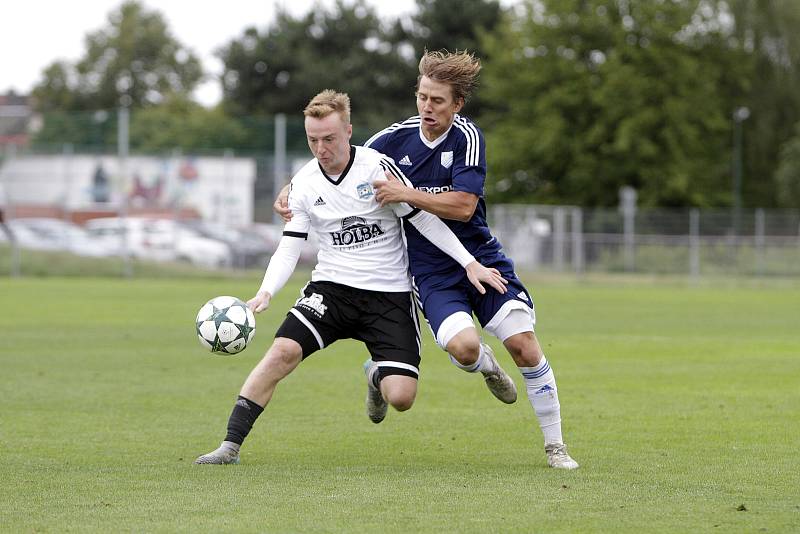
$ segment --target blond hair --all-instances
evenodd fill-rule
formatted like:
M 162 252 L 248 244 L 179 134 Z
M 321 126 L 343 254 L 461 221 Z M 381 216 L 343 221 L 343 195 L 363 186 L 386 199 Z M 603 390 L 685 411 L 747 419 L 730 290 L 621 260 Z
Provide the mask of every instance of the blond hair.
M 430 52 L 426 50 L 419 63 L 419 74 L 417 82 L 417 89 L 423 76 L 427 77 L 433 81 L 450 85 L 455 100 L 462 99 L 466 102 L 477 83 L 479 73 L 481 66 L 480 60 L 470 53 L 465 51 L 451 53 L 445 50 Z
M 345 124 L 350 124 L 350 101 L 349 96 L 345 93 L 340 93 L 327 89 L 314 96 L 303 111 L 305 117 L 320 118 L 324 118 L 335 112 L 339 114 Z

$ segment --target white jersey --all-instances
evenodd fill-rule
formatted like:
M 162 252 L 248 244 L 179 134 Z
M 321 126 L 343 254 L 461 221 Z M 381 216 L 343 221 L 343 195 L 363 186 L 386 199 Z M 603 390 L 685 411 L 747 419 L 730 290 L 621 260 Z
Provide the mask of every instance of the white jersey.
M 328 281 L 366 290 L 394 292 L 411 291 L 406 248 L 399 218 L 413 216 L 419 211 L 406 203 L 393 204 L 382 207 L 377 203 L 371 183 L 377 180 L 385 180 L 384 169 L 390 170 L 410 185 L 391 159 L 372 149 L 363 147 L 351 147 L 351 161 L 339 177 L 330 177 L 321 168 L 317 160 L 312 158 L 292 179 L 288 203 L 293 216 L 284 229 L 284 236 L 306 237 L 311 228 L 318 234 L 319 242 L 318 262 L 312 273 L 312 281 Z

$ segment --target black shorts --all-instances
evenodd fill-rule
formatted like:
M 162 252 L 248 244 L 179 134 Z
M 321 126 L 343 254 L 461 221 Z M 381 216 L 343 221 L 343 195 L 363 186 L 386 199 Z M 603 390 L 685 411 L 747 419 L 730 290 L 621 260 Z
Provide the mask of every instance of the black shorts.
M 286 318 L 277 331 L 275 336 L 295 340 L 301 345 L 304 358 L 340 339 L 355 339 L 365 343 L 373 360 L 378 364 L 381 377 L 392 375 L 403 375 L 418 378 L 419 372 L 421 345 L 417 310 L 410 292 L 382 292 L 359 289 L 331 282 L 309 282 L 303 289 L 302 296 L 289 311 Z

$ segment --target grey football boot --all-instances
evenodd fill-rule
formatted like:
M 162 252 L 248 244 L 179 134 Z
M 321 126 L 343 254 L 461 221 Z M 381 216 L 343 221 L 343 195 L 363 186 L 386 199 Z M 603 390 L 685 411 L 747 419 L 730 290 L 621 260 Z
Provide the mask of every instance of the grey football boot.
M 376 424 L 380 423 L 385 417 L 387 413 L 388 404 L 377 387 L 373 383 L 372 376 L 377 370 L 377 365 L 372 359 L 368 359 L 363 365 L 368 385 L 366 400 L 367 415 L 372 422 Z
M 565 444 L 561 443 L 554 443 L 552 444 L 546 444 L 545 449 L 547 456 L 549 466 L 553 468 L 570 470 L 578 468 L 579 464 L 573 459 L 569 455 Z
M 215 464 L 219 465 L 224 464 L 239 464 L 239 445 L 235 443 L 227 441 L 223 441 L 219 448 L 213 451 L 198 457 L 194 462 L 196 464 Z
M 500 366 L 494 356 L 492 349 L 486 343 L 481 343 L 485 354 L 490 360 L 492 364 L 492 370 L 488 371 L 480 371 L 483 375 L 488 388 L 494 396 L 503 402 L 509 404 L 514 403 L 517 399 L 517 392 L 515 384 L 511 378 Z

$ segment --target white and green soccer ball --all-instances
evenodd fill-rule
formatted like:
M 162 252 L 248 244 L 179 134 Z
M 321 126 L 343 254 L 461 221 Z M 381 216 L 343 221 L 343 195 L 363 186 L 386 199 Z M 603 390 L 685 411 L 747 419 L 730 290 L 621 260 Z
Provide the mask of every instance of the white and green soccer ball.
M 244 350 L 255 334 L 255 318 L 253 313 L 244 302 L 233 296 L 219 296 L 210 300 L 200 308 L 196 318 L 196 329 L 199 341 L 205 348 L 216 354 L 235 354 Z

